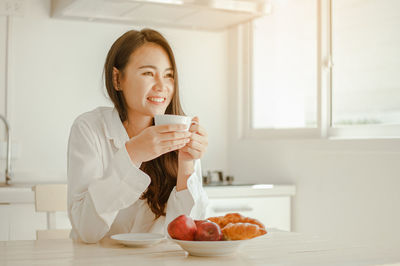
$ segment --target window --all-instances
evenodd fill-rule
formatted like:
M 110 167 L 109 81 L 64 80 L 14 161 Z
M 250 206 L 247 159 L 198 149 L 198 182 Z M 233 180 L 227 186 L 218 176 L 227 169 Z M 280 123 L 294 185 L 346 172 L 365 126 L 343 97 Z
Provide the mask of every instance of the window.
M 332 5 L 332 58 L 334 64 L 332 70 L 332 123 L 333 127 L 360 125 L 381 125 L 400 124 L 400 17 L 399 13 L 400 7 L 400 0 L 371 0 L 367 1 L 347 0 L 333 0 Z
M 245 124 L 247 136 L 283 136 L 298 137 L 300 132 L 308 132 L 310 137 L 400 137 L 400 61 L 400 16 L 397 11 L 400 10 L 400 0 L 371 0 L 367 1 L 349 0 L 271 0 L 271 14 L 256 20 L 250 25 L 251 41 L 250 48 L 251 52 L 248 118 Z
M 274 1 L 271 14 L 256 20 L 253 24 L 253 76 L 252 115 L 251 128 L 317 128 L 317 35 L 316 0 L 293 0 L 291 1 Z

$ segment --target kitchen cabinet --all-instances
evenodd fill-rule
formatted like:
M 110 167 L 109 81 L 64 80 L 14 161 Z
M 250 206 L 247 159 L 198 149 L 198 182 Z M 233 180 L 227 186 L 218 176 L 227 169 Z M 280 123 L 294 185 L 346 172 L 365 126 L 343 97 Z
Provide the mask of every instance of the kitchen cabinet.
M 9 231 L 8 227 L 9 227 L 8 206 L 9 205 L 4 204 L 0 204 L 0 241 L 8 240 Z
M 206 213 L 206 217 L 215 216 L 221 216 L 231 212 L 238 212 L 243 215 L 258 219 L 269 228 L 274 228 L 286 231 L 291 231 L 291 202 L 292 198 L 295 194 L 295 186 L 275 186 L 271 185 L 263 187 L 257 186 L 228 186 L 206 187 L 205 188 L 209 197 L 209 204 Z
M 46 215 L 43 213 L 36 213 L 34 204 L 29 203 L 25 204 L 12 204 L 8 205 L 9 227 L 9 240 L 36 240 L 36 230 L 41 229 L 45 229 L 46 225 Z
M 36 212 L 34 202 L 34 193 L 32 188 L 35 184 L 23 184 L 19 185 L 18 184 L 8 187 L 0 187 L 0 241 L 11 240 L 36 240 L 36 230 L 42 230 L 47 228 L 47 218 L 45 213 Z M 66 228 L 71 228 L 71 226 L 66 212 L 57 212 L 56 214 L 57 228 L 63 229 Z
M 33 203 L 17 203 L 13 204 L 0 204 L 0 241 L 11 240 L 36 240 L 36 230 L 41 230 L 46 229 L 47 223 L 46 213 L 40 213 L 36 212 L 35 207 Z M 58 218 L 57 224 L 59 225 L 63 219 L 64 220 L 63 224 L 65 228 L 65 219 L 68 219 L 65 214 L 59 213 L 61 214 L 57 214 Z
M 0 204 L 0 241 L 13 240 L 36 240 L 36 230 L 42 230 L 47 229 L 47 218 L 45 213 L 36 212 L 35 207 L 33 203 L 15 203 L 11 204 Z M 66 212 L 56 213 L 57 229 L 66 229 L 71 228 L 71 226 Z
M 44 213 L 36 213 L 34 203 L 34 193 L 32 190 L 32 185 L 15 185 L 7 187 L 0 187 L 0 240 L 32 240 L 36 239 L 36 230 L 46 228 L 46 217 Z

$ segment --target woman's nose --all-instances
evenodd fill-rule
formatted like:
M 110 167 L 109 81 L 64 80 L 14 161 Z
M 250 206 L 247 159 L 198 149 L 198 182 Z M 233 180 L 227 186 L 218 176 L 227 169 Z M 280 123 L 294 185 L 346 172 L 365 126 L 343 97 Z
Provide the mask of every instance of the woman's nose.
M 163 91 L 165 89 L 165 85 L 166 85 L 162 78 L 158 75 L 156 75 L 156 79 L 155 77 L 156 82 L 154 86 L 154 89 L 158 91 Z

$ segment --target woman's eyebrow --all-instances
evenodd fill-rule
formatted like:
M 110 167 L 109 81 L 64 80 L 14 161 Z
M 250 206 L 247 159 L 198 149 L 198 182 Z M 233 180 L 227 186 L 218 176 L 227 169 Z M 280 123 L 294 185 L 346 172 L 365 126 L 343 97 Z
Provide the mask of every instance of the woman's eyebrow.
M 153 68 L 151 69 L 157 70 L 157 67 L 152 65 L 143 65 L 144 66 L 141 66 L 137 69 L 149 68 Z M 168 68 L 164 70 L 166 71 L 169 70 L 173 70 L 173 68 L 171 67 Z

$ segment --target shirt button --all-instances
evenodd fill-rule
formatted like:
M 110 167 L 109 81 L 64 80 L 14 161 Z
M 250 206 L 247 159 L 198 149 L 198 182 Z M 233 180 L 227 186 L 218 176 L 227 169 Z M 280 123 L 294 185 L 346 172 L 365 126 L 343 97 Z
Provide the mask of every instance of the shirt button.
M 118 140 L 114 140 L 115 147 L 116 146 L 119 148 L 121 144 L 122 143 Z

